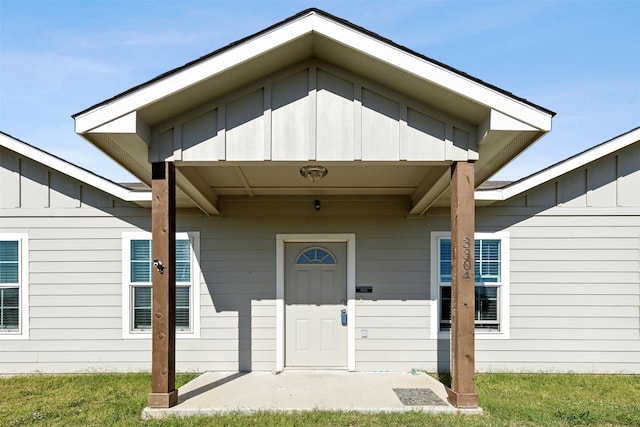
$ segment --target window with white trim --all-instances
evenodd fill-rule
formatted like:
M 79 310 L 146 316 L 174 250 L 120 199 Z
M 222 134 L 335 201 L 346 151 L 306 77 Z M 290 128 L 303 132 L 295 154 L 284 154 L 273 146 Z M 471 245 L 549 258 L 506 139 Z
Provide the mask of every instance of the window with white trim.
M 28 338 L 28 264 L 28 236 L 24 234 L 0 234 L 0 339 L 21 338 Z
M 508 279 L 509 271 L 508 259 L 509 251 L 509 241 L 507 232 L 497 233 L 476 233 L 474 249 L 475 259 L 474 273 L 475 279 L 475 321 L 476 337 L 508 337 L 509 317 L 508 319 L 509 293 Z M 449 333 L 451 326 L 451 243 L 450 233 L 432 233 L 432 251 L 434 262 L 432 262 L 432 296 L 437 296 L 436 307 L 432 307 L 432 328 L 441 333 Z
M 152 274 L 153 262 L 151 233 L 124 233 L 123 238 L 123 308 L 123 332 L 126 337 L 148 337 L 152 327 Z M 198 263 L 199 241 L 199 233 L 176 233 L 176 333 L 198 336 L 199 330 L 199 282 L 200 271 Z

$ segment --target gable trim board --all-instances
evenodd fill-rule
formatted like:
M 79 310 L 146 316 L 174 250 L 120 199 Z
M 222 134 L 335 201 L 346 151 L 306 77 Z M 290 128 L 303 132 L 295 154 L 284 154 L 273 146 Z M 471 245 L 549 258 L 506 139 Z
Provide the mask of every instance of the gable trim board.
M 151 191 L 132 191 L 105 178 L 44 151 L 14 137 L 1 131 L 0 132 L 0 146 L 10 150 L 18 154 L 41 164 L 90 186 L 103 191 L 126 202 L 151 202 Z
M 443 87 L 452 88 L 461 95 L 483 102 L 495 109 L 513 117 L 525 116 L 533 126 L 543 130 L 550 130 L 550 118 L 554 113 L 512 94 L 410 50 L 367 30 L 317 9 L 308 9 L 249 37 L 240 40 L 201 58 L 159 76 L 110 99 L 75 114 L 77 133 L 89 132 L 101 124 L 109 122 L 156 101 L 170 93 L 179 91 L 232 68 L 311 33 L 316 33 L 386 63 L 405 70 L 409 73 L 424 77 Z M 536 117 L 535 110 L 543 110 L 544 114 Z
M 508 185 L 503 188 L 495 190 L 480 190 L 475 192 L 475 199 L 478 201 L 502 201 L 507 200 L 522 194 L 529 190 L 548 182 L 552 181 L 560 176 L 577 169 L 637 142 L 640 138 L 640 127 L 638 127 L 582 152 L 549 167 Z

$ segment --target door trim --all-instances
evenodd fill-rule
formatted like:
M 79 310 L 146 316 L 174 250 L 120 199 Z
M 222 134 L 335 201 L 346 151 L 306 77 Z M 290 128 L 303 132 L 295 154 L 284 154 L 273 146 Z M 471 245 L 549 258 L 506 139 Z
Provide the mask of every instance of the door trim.
M 276 362 L 275 371 L 280 373 L 284 368 L 285 340 L 285 304 L 284 300 L 285 280 L 285 243 L 291 242 L 318 243 L 324 243 L 343 242 L 347 244 L 347 314 L 348 318 L 347 331 L 347 369 L 355 372 L 355 300 L 356 276 L 355 272 L 356 260 L 355 253 L 356 249 L 355 242 L 355 234 L 343 233 L 345 234 L 276 234 Z

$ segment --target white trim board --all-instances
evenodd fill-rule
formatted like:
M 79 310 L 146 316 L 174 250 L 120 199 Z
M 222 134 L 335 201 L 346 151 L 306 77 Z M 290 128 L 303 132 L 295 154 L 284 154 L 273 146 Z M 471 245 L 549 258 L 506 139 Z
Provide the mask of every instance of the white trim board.
M 0 233 L 0 240 L 18 241 L 19 253 L 19 281 L 18 285 L 19 293 L 19 330 L 16 332 L 6 332 L 0 333 L 0 340 L 6 340 L 29 339 L 30 329 L 29 320 L 30 322 L 29 297 L 30 290 L 29 275 L 29 268 L 30 264 L 29 255 L 29 233 Z
M 291 18 L 265 31 L 259 33 L 213 55 L 170 72 L 164 76 L 75 115 L 77 134 L 86 134 L 96 128 L 142 108 L 231 69 L 242 63 L 265 54 L 311 33 L 316 33 L 344 45 L 357 52 L 362 52 L 383 63 L 392 64 L 409 74 L 414 75 L 508 115 L 543 131 L 549 131 L 551 127 L 551 113 L 536 108 L 484 84 L 480 83 L 435 63 L 400 49 L 358 29 L 355 25 L 348 25 L 316 10 L 310 10 L 305 13 Z
M 122 339 L 146 339 L 151 340 L 152 336 L 152 330 L 135 332 L 131 330 L 132 301 L 130 276 L 131 258 L 130 242 L 133 240 L 152 240 L 152 233 L 144 231 L 139 231 L 135 232 L 122 232 L 122 286 Z M 189 240 L 191 248 L 191 298 L 190 305 L 191 331 L 176 331 L 176 339 L 181 339 L 185 338 L 189 339 L 200 338 L 201 334 L 201 295 L 202 291 L 200 257 L 200 232 L 182 232 L 176 233 L 176 240 Z
M 633 144 L 640 141 L 640 128 L 636 128 L 628 132 L 567 159 L 561 162 L 501 189 L 485 191 L 475 191 L 474 196 L 475 200 L 497 201 L 506 200 L 521 194 L 533 188 L 557 178 L 565 174 L 588 164 Z
M 356 275 L 355 271 L 356 261 L 355 253 L 356 249 L 355 242 L 356 238 L 355 234 L 276 234 L 276 361 L 275 372 L 281 372 L 285 367 L 284 359 L 285 353 L 285 305 L 284 301 L 285 279 L 285 243 L 303 242 L 308 243 L 346 242 L 347 246 L 347 315 L 348 319 L 347 330 L 347 369 L 355 372 L 355 295 Z
M 510 280 L 510 234 L 507 230 L 497 232 L 478 232 L 474 233 L 474 239 L 499 239 L 501 242 L 501 271 L 500 294 L 500 332 L 490 332 L 479 330 L 475 330 L 475 339 L 487 340 L 500 339 L 510 339 L 510 291 L 511 285 Z M 440 312 L 439 266 L 439 258 L 438 239 L 443 237 L 451 239 L 451 231 L 432 231 L 430 237 L 430 246 L 431 250 L 430 261 L 431 265 L 430 284 L 430 339 L 443 339 L 450 340 L 450 331 L 445 332 L 441 331 L 439 326 Z
M 115 197 L 124 201 L 137 202 L 147 202 L 151 201 L 151 191 L 136 192 L 128 189 L 107 179 L 59 158 L 0 131 L 0 146 L 4 147 L 20 155 L 77 180 L 92 187 L 105 192 Z

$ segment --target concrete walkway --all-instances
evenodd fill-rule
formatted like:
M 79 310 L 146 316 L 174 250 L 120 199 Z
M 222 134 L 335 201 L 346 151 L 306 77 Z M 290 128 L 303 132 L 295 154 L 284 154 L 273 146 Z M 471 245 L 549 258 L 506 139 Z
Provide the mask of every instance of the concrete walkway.
M 263 372 L 233 373 L 207 372 L 180 388 L 178 405 L 168 409 L 158 409 L 144 408 L 142 418 L 158 418 L 170 416 L 182 416 L 216 414 L 235 412 L 251 413 L 261 411 L 287 412 L 321 410 L 335 411 L 384 412 L 419 411 L 437 413 L 482 413 L 482 410 L 459 410 L 448 403 L 445 386 L 428 375 L 420 373 L 382 373 L 331 371 L 288 370 L 277 375 Z

